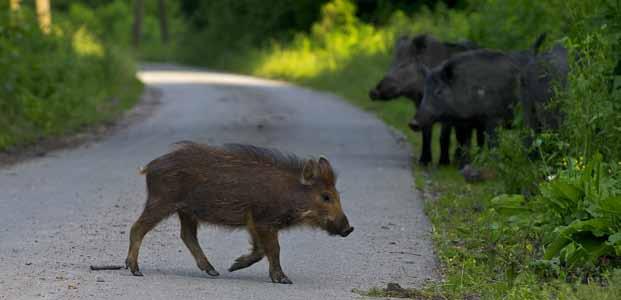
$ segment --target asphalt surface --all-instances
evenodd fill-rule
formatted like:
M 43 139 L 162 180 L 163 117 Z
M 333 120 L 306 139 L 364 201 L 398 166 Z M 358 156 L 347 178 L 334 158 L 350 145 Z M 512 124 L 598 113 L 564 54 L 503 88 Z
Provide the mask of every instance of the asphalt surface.
M 372 114 L 363 112 L 330 94 L 312 91 L 278 82 L 165 65 L 146 65 L 138 76 L 147 84 L 162 91 L 161 105 L 150 117 L 97 142 L 71 149 L 53 152 L 47 156 L 0 169 L 0 299 L 354 299 L 363 298 L 351 290 L 382 286 L 395 281 L 403 286 L 417 286 L 436 276 L 429 224 L 424 215 L 422 202 L 413 186 L 408 145 Z M 249 268 L 231 273 L 226 271 L 234 259 L 249 249 L 247 233 L 242 230 L 233 231 L 206 225 L 199 228 L 199 240 L 211 262 L 221 274 L 215 279 L 200 271 L 179 237 L 178 219 L 173 216 L 147 235 L 140 252 L 140 265 L 145 277 L 133 277 L 128 270 L 90 271 L 89 265 L 122 264 L 127 252 L 129 228 L 141 212 L 145 199 L 144 177 L 138 175 L 138 168 L 170 149 L 170 144 L 180 140 L 190 140 L 212 144 L 239 142 L 279 148 L 302 155 L 326 155 L 339 174 L 338 184 L 345 213 L 356 230 L 348 238 L 332 237 L 318 230 L 298 229 L 281 233 L 281 264 L 294 285 L 271 284 L 266 259 Z

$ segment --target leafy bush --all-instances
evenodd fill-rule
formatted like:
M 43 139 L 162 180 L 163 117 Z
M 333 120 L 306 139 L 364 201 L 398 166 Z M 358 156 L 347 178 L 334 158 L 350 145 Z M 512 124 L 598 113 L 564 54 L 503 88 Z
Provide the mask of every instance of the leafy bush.
M 251 0 L 232 1 L 222 0 L 198 2 L 190 20 L 191 27 L 184 33 L 180 42 L 185 46 L 180 49 L 179 57 L 182 61 L 198 64 L 208 64 L 213 67 L 224 67 L 234 64 L 245 57 L 250 50 L 264 47 L 277 40 L 283 40 L 292 36 L 295 31 L 307 30 L 316 19 L 321 5 L 327 1 L 305 0 L 292 1 L 286 0 L 271 1 L 266 5 L 265 1 Z
M 463 15 L 439 6 L 436 12 L 432 12 L 428 9 L 423 9 L 415 18 L 411 18 L 400 12 L 394 14 L 390 24 L 381 29 L 360 21 L 356 16 L 356 7 L 348 0 L 334 0 L 324 5 L 321 10 L 321 18 L 312 28 L 310 34 L 298 34 L 292 42 L 284 46 L 280 43 L 276 43 L 262 53 L 252 72 L 261 76 L 294 79 L 315 78 L 323 74 L 340 70 L 360 57 L 368 57 L 376 55 L 389 56 L 397 35 L 404 33 L 417 33 L 428 32 L 449 40 L 457 40 L 464 36 L 468 28 L 467 21 Z M 443 30 L 441 26 L 449 26 L 455 30 Z M 383 63 L 381 71 L 385 69 L 387 64 Z M 364 90 L 371 86 L 363 86 Z M 380 74 L 373 74 L 379 78 Z
M 525 49 L 529 47 L 538 35 L 545 32 L 553 39 L 562 36 L 566 26 L 564 23 L 566 15 L 564 10 L 559 8 L 563 6 L 563 0 L 536 1 L 524 0 L 507 1 L 503 0 L 470 0 L 468 10 L 470 14 L 469 18 L 471 25 L 471 30 L 468 35 L 470 39 L 478 42 L 486 47 L 506 50 Z
M 43 34 L 38 28 L 33 12 L 26 7 L 22 8 L 18 15 L 9 16 L 9 9 L 0 5 L 0 83 L 0 129 L 0 149 L 4 149 L 12 145 L 26 143 L 45 136 L 64 134 L 85 125 L 109 119 L 132 104 L 137 98 L 141 85 L 135 80 L 133 63 L 126 53 L 106 47 L 89 31 L 84 27 L 76 27 L 66 19 L 59 17 L 50 35 Z
M 540 186 L 541 194 L 529 202 L 521 195 L 508 196 L 504 195 L 494 198 L 491 202 L 494 209 L 508 218 L 507 221 L 523 229 L 541 234 L 545 249 L 544 258 L 548 260 L 558 260 L 569 268 L 595 266 L 601 257 L 621 255 L 621 178 L 618 177 L 619 165 L 603 163 L 601 155 L 596 155 L 589 161 L 570 159 L 566 167 Z

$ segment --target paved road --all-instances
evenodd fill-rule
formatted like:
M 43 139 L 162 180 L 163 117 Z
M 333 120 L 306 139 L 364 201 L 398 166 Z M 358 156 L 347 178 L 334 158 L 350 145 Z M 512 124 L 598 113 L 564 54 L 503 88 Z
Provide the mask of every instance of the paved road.
M 376 118 L 351 106 L 334 96 L 281 83 L 234 75 L 220 74 L 168 65 L 147 65 L 139 75 L 145 83 L 162 91 L 162 104 L 152 116 L 99 142 L 63 151 L 0 170 L 0 299 L 339 299 L 362 298 L 350 291 L 397 282 L 404 286 L 415 286 L 434 276 L 434 260 L 429 234 L 430 226 L 423 213 L 421 201 L 413 188 L 408 147 Z M 240 142 L 281 148 L 303 155 L 326 155 L 339 173 L 339 188 L 344 209 L 356 231 L 347 238 L 331 237 L 320 231 L 295 229 L 281 235 L 281 260 L 284 271 L 295 284 L 291 285 L 271 284 L 265 260 L 247 269 L 232 273 L 225 271 L 236 257 L 246 252 L 249 247 L 245 232 L 203 226 L 199 231 L 199 239 L 211 261 L 222 275 L 215 279 L 199 271 L 180 238 L 177 218 L 170 218 L 145 237 L 140 259 L 141 269 L 146 277 L 134 277 L 126 270 L 93 272 L 87 268 L 92 264 L 122 264 L 126 254 L 129 227 L 141 211 L 145 197 L 144 178 L 136 173 L 139 167 L 168 150 L 171 143 L 186 139 L 214 144 Z

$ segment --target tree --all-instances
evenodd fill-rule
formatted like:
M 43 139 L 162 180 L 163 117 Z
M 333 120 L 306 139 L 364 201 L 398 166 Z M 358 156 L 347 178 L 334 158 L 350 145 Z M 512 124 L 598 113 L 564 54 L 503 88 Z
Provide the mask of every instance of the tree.
M 144 0 L 134 0 L 134 5 L 133 9 L 134 15 L 132 42 L 134 47 L 137 48 L 140 46 L 141 33 L 142 29 L 142 24 L 144 12 Z
M 50 32 L 51 26 L 51 17 L 50 0 L 36 0 L 36 9 L 39 25 L 42 31 L 46 34 Z
M 167 43 L 169 39 L 168 23 L 166 11 L 165 6 L 165 0 L 158 0 L 159 19 L 160 27 L 160 32 L 161 38 L 163 43 Z

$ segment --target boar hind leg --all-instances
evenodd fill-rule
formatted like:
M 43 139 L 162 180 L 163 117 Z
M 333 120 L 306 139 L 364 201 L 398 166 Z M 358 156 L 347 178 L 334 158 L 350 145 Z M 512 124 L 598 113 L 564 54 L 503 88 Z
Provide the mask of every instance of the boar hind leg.
M 126 267 L 129 268 L 134 276 L 142 276 L 143 274 L 139 271 L 138 260 L 139 250 L 144 236 L 151 230 L 161 221 L 173 213 L 175 209 L 174 206 L 166 205 L 160 205 L 161 202 L 154 199 L 148 199 L 147 204 L 143 212 L 137 221 L 132 225 L 130 233 L 130 242 L 127 259 L 126 260 Z
M 199 269 L 205 272 L 211 276 L 219 276 L 219 274 L 212 265 L 211 265 L 199 244 L 197 237 L 197 232 L 198 224 L 197 220 L 190 215 L 186 213 L 179 211 L 178 213 L 180 221 L 181 227 L 181 238 L 186 246 L 188 248 L 195 260 Z
M 257 228 L 257 232 L 259 236 L 261 244 L 269 262 L 269 272 L 271 280 L 275 283 L 290 284 L 293 282 L 287 278 L 287 277 L 282 270 L 279 257 L 280 255 L 280 249 L 278 239 L 278 233 L 276 229 L 270 228 Z
M 254 223 L 251 216 L 248 216 L 247 225 L 247 229 L 251 237 L 252 249 L 250 254 L 239 256 L 227 271 L 232 272 L 241 269 L 246 268 L 261 260 L 264 256 L 264 252 L 260 242 L 260 238 L 258 234 Z

